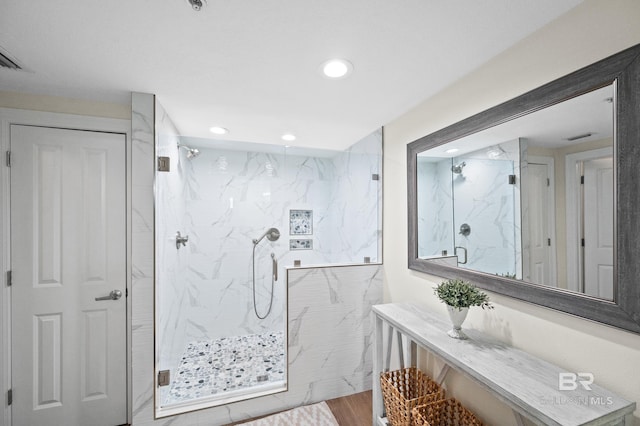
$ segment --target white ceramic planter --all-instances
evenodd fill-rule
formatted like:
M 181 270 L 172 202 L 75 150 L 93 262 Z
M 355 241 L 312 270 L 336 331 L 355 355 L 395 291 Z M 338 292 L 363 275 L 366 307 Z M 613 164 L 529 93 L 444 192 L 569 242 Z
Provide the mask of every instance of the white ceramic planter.
M 452 322 L 453 328 L 447 333 L 450 337 L 463 340 L 468 338 L 464 332 L 462 332 L 461 327 L 468 313 L 469 308 L 457 308 L 447 305 L 449 316 Z

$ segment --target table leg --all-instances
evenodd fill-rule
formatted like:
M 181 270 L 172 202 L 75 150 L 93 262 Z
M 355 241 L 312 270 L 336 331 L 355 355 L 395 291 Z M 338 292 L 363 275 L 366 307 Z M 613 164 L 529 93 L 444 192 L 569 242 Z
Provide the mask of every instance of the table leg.
M 373 382 L 372 386 L 373 392 L 372 396 L 373 400 L 372 409 L 373 407 L 372 425 L 374 426 L 378 425 L 378 419 L 384 416 L 384 408 L 380 385 L 380 375 L 382 371 L 383 341 L 383 323 L 382 319 L 376 316 L 375 319 L 373 363 Z

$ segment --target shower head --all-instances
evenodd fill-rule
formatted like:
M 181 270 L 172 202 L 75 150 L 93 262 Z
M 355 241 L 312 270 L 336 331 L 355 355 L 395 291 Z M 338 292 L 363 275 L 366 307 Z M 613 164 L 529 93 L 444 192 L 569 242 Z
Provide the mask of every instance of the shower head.
M 268 240 L 273 242 L 274 241 L 278 240 L 280 236 L 280 233 L 278 229 L 274 228 L 270 228 L 267 233 L 266 235 Z
M 454 174 L 461 174 L 464 166 L 466 166 L 466 164 L 467 163 L 463 162 L 456 165 L 452 165 L 451 170 Z
M 199 150 L 195 148 L 192 148 L 188 150 L 187 157 L 189 159 L 197 157 L 199 154 L 200 156 L 200 152 Z
M 187 150 L 187 158 L 190 159 L 197 157 L 199 154 L 200 156 L 200 152 L 199 150 L 195 148 L 191 148 L 185 145 L 180 145 L 179 143 L 178 147 Z
M 253 239 L 253 244 L 256 245 L 265 237 L 270 241 L 275 241 L 279 239 L 280 235 L 280 231 L 276 228 L 269 228 L 262 236 L 257 239 Z
M 193 10 L 198 11 L 200 11 L 204 5 L 202 0 L 188 0 L 189 3 L 193 9 Z

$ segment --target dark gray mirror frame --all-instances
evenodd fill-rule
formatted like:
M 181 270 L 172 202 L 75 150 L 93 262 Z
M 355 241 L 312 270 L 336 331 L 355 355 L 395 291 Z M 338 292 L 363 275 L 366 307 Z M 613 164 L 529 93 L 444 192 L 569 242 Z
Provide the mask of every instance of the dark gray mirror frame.
M 640 44 L 632 47 L 485 111 L 412 142 L 407 147 L 408 195 L 408 265 L 410 269 L 442 277 L 457 277 L 468 280 L 483 289 L 634 332 L 640 334 Z M 615 103 L 616 107 L 614 137 L 615 161 L 615 188 L 614 197 L 617 207 L 615 217 L 616 241 L 613 254 L 616 261 L 614 273 L 614 302 L 598 299 L 572 292 L 441 264 L 418 258 L 417 234 L 418 228 L 417 195 L 417 154 L 424 151 L 558 103 L 612 83 L 615 85 Z

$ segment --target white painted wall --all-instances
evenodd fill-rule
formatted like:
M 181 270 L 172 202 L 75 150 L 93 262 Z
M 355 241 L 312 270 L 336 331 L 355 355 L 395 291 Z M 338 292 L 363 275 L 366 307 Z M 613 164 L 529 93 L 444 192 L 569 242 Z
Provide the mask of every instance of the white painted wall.
M 640 0 L 586 0 L 583 4 L 500 55 L 445 90 L 429 99 L 385 126 L 384 250 L 385 296 L 387 301 L 420 301 L 445 315 L 445 307 L 434 297 L 432 287 L 442 280 L 407 269 L 407 205 L 406 189 L 406 145 L 414 140 L 521 94 L 640 42 Z M 496 307 L 494 311 L 472 310 L 464 326 L 484 331 L 508 343 L 573 371 L 593 372 L 597 382 L 626 398 L 640 404 L 640 378 L 637 371 L 640 360 L 640 336 L 562 313 L 497 295 L 491 295 Z M 509 425 L 516 423 L 509 410 L 475 384 L 455 373 L 447 379 L 448 388 L 489 424 Z M 635 412 L 635 423 L 640 425 L 640 409 Z

